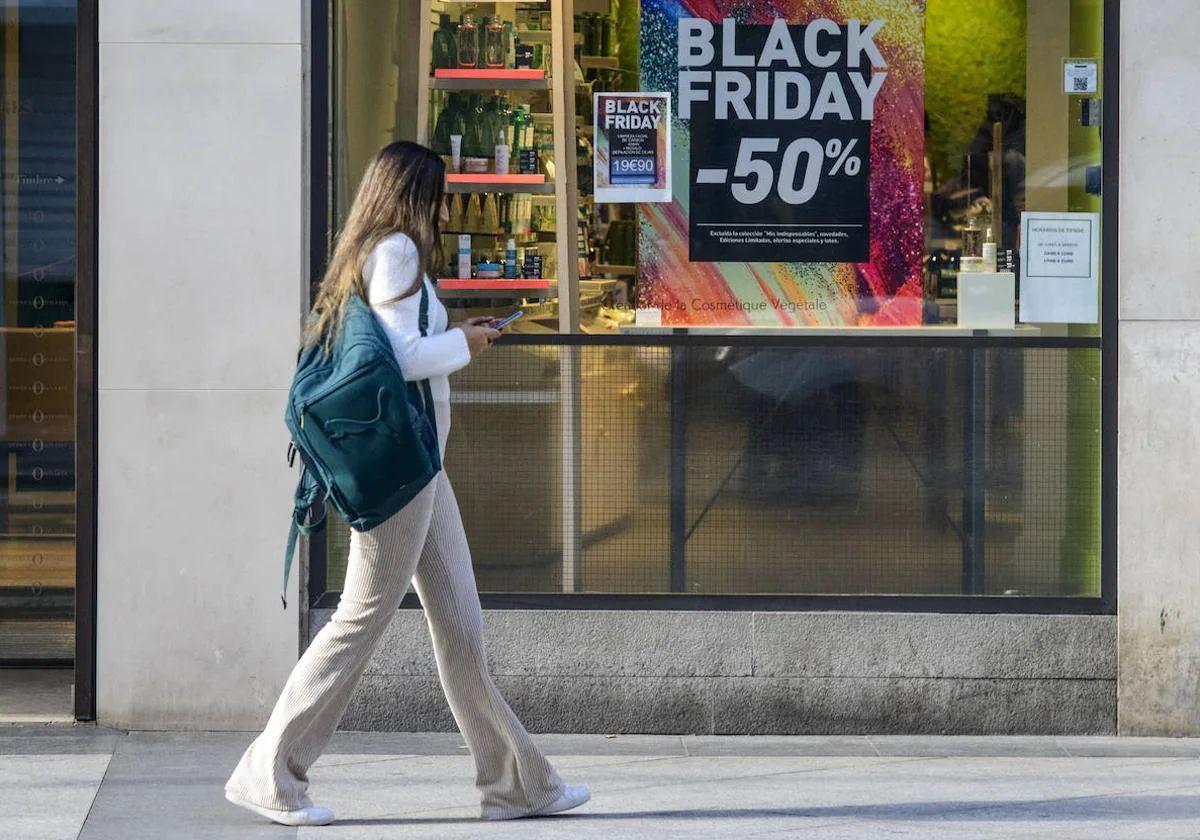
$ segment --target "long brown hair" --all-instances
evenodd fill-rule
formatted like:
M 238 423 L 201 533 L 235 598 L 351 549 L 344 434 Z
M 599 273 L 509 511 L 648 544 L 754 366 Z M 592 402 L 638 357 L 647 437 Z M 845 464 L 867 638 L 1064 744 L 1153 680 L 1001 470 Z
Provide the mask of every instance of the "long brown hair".
M 433 150 L 412 142 L 403 141 L 389 144 L 378 151 L 368 164 L 345 222 L 339 234 L 305 328 L 303 344 L 306 348 L 322 342 L 327 352 L 343 323 L 346 302 L 351 293 L 367 299 L 363 266 L 372 249 L 381 239 L 395 232 L 405 233 L 416 246 L 419 270 L 417 280 L 399 299 L 419 291 L 424 274 L 435 275 L 444 260 L 440 232 L 440 210 L 444 198 L 445 164 Z

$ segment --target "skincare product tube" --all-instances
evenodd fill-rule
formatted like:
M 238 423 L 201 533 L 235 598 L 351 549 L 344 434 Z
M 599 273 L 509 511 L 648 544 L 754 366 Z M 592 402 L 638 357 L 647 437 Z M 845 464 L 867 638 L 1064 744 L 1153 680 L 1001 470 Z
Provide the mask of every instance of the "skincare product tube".
M 458 240 L 458 277 L 461 279 L 469 279 L 471 276 L 471 234 L 460 234 Z
M 461 147 L 462 141 L 462 135 L 451 135 L 450 138 L 452 157 L 451 168 L 454 173 L 460 173 L 462 170 Z

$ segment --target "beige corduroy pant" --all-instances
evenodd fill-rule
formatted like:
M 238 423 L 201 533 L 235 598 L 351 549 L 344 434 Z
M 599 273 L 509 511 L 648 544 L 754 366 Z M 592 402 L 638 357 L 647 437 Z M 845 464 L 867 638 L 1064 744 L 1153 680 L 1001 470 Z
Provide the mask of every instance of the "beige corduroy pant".
M 425 612 L 441 683 L 455 719 L 475 762 L 482 817 L 493 819 L 526 814 L 554 801 L 564 790 L 563 781 L 535 745 L 498 690 L 486 667 L 482 614 L 463 525 L 451 484 L 443 470 L 412 502 L 381 525 L 366 532 L 352 532 L 346 578 L 339 605 L 328 623 L 319 631 L 291 673 L 263 732 L 249 746 L 224 787 L 238 796 L 268 808 L 290 810 L 310 805 L 307 773 L 332 736 L 369 659 L 412 580 Z M 444 445 L 449 405 L 438 403 L 437 412 Z

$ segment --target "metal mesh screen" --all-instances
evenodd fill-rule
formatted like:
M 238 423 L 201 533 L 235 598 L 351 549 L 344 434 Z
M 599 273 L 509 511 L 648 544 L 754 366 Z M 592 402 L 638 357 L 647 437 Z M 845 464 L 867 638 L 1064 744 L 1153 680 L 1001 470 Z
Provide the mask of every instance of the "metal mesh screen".
M 1100 594 L 1100 351 L 1086 348 L 910 347 L 869 348 L 600 343 L 580 345 L 500 344 L 454 378 L 452 429 L 447 464 L 468 533 L 481 592 L 542 592 L 744 594 L 971 594 L 1040 596 Z M 334 516 L 328 539 L 328 587 L 337 590 L 344 575 L 347 530 Z

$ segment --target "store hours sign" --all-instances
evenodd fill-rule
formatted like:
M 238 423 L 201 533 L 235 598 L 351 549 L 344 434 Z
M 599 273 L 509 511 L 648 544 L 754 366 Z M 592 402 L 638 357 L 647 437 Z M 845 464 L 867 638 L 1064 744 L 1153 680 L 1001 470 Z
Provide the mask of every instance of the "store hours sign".
M 887 78 L 887 64 L 875 42 L 885 20 L 837 22 L 822 18 L 799 26 L 778 17 L 771 25 L 744 25 L 727 18 L 718 23 L 700 18 L 681 18 L 678 22 L 678 105 L 680 118 L 691 123 L 689 259 L 698 262 L 739 261 L 772 262 L 865 262 L 869 257 L 871 230 L 870 147 L 876 100 Z

